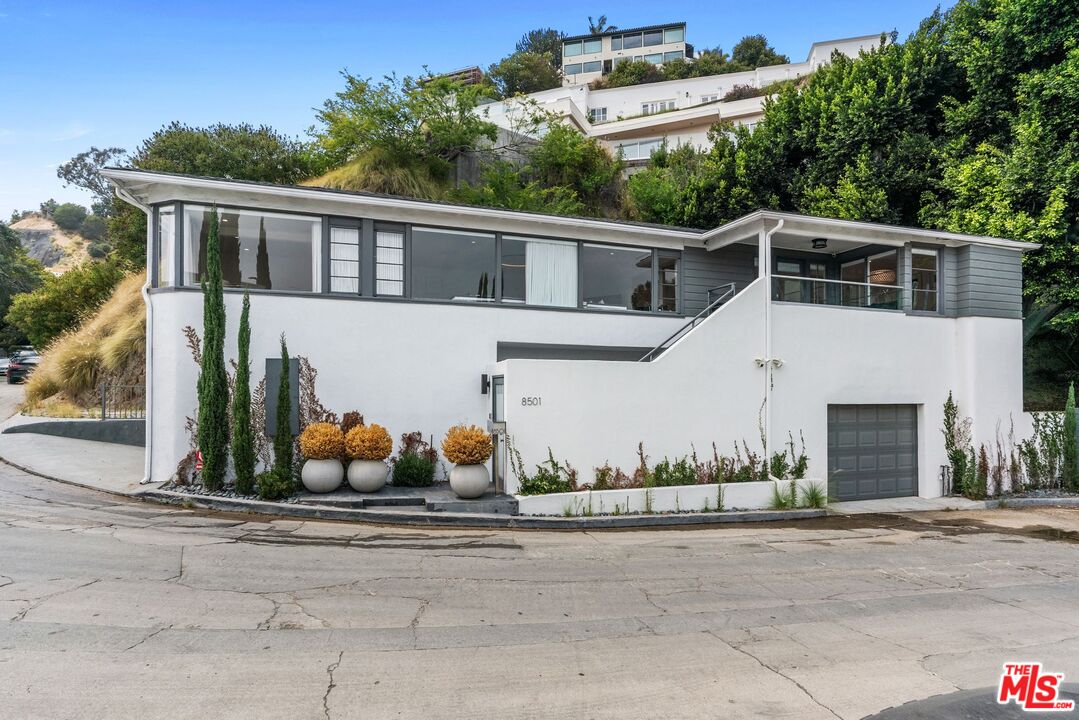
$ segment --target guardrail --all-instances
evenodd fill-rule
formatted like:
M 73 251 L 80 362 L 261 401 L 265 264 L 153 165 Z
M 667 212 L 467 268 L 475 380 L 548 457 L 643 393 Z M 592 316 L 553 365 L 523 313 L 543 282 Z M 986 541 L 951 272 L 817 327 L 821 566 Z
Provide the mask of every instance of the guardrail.
M 736 286 L 733 282 L 728 284 L 715 287 L 708 290 L 709 304 L 689 321 L 673 334 L 640 358 L 639 362 L 647 362 L 653 360 L 678 339 L 717 309 L 721 305 L 736 294 Z
M 145 406 L 145 385 L 123 385 L 102 383 L 99 387 L 101 419 L 145 419 L 146 415 Z
M 835 306 L 899 310 L 903 310 L 906 291 L 902 286 L 783 275 L 773 275 L 771 294 L 773 301 Z

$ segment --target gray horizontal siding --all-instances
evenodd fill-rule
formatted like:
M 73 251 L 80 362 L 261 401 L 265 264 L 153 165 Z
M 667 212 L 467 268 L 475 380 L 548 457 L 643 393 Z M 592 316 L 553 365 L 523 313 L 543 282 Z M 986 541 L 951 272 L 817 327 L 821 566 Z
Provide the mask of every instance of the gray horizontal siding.
M 682 259 L 683 310 L 685 315 L 695 315 L 706 308 L 708 301 L 708 291 L 713 288 L 734 282 L 738 293 L 756 279 L 758 272 L 754 264 L 757 253 L 757 245 L 734 244 L 714 251 L 708 251 L 701 248 L 684 248 Z
M 973 245 L 955 249 L 956 268 L 954 280 L 956 296 L 956 315 L 961 316 L 975 316 L 1013 318 L 1022 318 L 1022 257 L 1019 251 Z

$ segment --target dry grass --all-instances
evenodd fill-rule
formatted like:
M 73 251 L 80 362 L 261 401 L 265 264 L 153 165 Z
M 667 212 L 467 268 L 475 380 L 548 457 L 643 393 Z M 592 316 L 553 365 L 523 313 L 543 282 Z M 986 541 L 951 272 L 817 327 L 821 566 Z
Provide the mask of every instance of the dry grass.
M 346 190 L 363 191 L 435 200 L 444 197 L 446 189 L 445 185 L 433 179 L 427 170 L 420 165 L 403 166 L 378 147 L 363 154 L 356 159 L 321 176 L 304 182 L 303 185 Z
M 144 384 L 145 362 L 145 309 L 140 290 L 145 281 L 145 272 L 128 276 L 120 282 L 107 302 L 78 328 L 56 339 L 42 354 L 42 361 L 26 384 L 26 404 L 29 409 L 36 409 L 64 401 L 76 407 L 95 407 L 98 401 L 98 386 L 104 382 L 126 385 Z

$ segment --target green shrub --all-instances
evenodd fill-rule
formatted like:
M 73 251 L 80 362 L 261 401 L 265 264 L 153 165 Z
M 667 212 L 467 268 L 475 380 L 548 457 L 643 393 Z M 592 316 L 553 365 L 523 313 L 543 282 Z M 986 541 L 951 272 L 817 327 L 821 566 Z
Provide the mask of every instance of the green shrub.
M 82 223 L 79 229 L 79 233 L 87 240 L 91 241 L 95 241 L 103 239 L 107 233 L 107 223 L 105 219 L 97 215 L 89 215 Z
M 771 476 L 778 479 L 784 479 L 787 475 L 790 469 L 790 462 L 785 451 L 783 452 L 776 452 L 772 454 L 768 470 Z
M 106 257 L 111 251 L 111 246 L 106 243 L 92 242 L 87 246 L 87 252 L 89 256 L 95 259 L 101 259 Z
M 72 203 L 65 203 L 58 206 L 53 212 L 52 217 L 58 226 L 65 230 L 74 231 L 79 229 L 87 216 L 87 210 L 80 205 Z
M 811 508 L 823 508 L 827 501 L 827 496 L 822 486 L 817 483 L 810 483 L 802 489 L 802 502 L 803 506 Z
M 429 486 L 433 483 L 435 467 L 434 463 L 414 452 L 406 452 L 399 456 L 394 463 L 393 468 L 392 479 L 394 486 L 415 487 L 424 487 Z
M 124 269 L 113 263 L 87 262 L 59 276 L 46 275 L 42 285 L 35 290 L 15 296 L 12 301 L 5 320 L 23 333 L 36 348 L 45 348 L 59 335 L 80 325 L 82 321 L 94 313 L 111 295 L 118 282 L 124 277 Z
M 296 488 L 289 468 L 282 472 L 278 467 L 270 471 L 262 472 L 255 476 L 255 485 L 260 498 L 266 500 L 279 500 L 291 496 Z
M 525 495 L 535 495 L 578 491 L 577 480 L 577 471 L 567 463 L 563 464 L 555 460 L 552 451 L 548 447 L 548 460 L 536 466 L 536 472 L 530 475 L 526 472 L 519 452 L 510 444 L 508 448 L 514 472 L 518 479 L 519 485 L 518 494 Z
M 659 487 L 692 485 L 697 483 L 697 472 L 686 456 L 671 463 L 667 458 L 656 464 L 651 473 L 652 480 L 651 487 Z

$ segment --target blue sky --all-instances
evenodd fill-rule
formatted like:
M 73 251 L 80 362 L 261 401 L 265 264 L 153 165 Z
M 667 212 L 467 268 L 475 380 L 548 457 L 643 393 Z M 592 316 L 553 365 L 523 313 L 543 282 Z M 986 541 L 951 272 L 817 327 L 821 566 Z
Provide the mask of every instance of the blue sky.
M 474 64 L 485 67 L 510 52 L 518 38 L 530 28 L 552 26 L 572 34 L 587 32 L 587 15 L 606 12 L 610 23 L 624 27 L 678 21 L 688 22 L 687 40 L 699 48 L 719 45 L 728 50 L 745 34 L 764 33 L 779 51 L 802 60 L 814 41 L 896 30 L 905 38 L 938 5 L 934 0 L 907 0 L 879 3 L 862 0 L 728 1 L 659 4 L 626 0 L 609 5 L 549 0 L 533 3 L 495 2 L 418 2 L 407 0 L 388 3 L 307 0 L 143 2 L 113 1 L 0 0 L 0 221 L 14 210 L 35 208 L 45 199 L 89 203 L 85 192 L 66 187 L 55 177 L 56 166 L 91 146 L 117 146 L 131 150 L 156 129 L 173 120 L 199 126 L 217 122 L 267 124 L 291 135 L 303 135 L 313 123 L 313 108 L 341 87 L 339 72 L 343 67 L 358 75 L 418 74 L 426 64 L 435 72 Z

